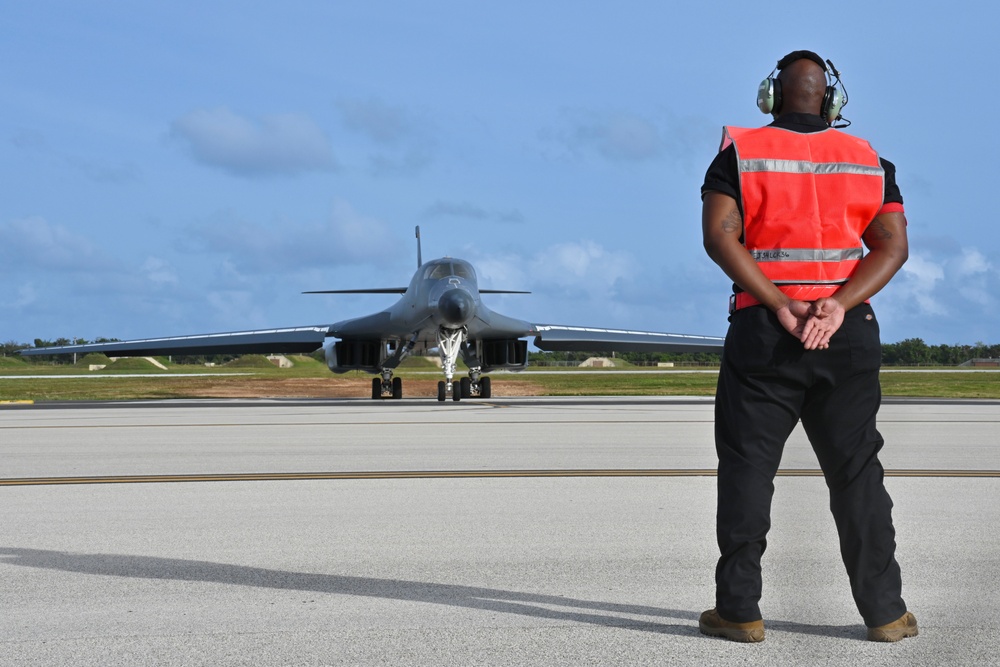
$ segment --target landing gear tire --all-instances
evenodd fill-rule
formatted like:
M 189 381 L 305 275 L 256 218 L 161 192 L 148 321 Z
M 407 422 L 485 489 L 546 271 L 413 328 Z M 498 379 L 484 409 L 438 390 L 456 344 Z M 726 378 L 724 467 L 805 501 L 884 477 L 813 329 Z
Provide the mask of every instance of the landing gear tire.
M 395 376 L 392 380 L 392 398 L 397 400 L 402 398 L 402 383 L 401 378 Z
M 374 400 L 381 400 L 381 386 L 382 382 L 380 378 L 373 378 L 372 383 L 372 393 L 371 398 Z
M 482 377 L 480 380 L 480 397 L 486 399 L 491 398 L 491 382 L 489 377 Z
M 462 377 L 459 384 L 461 397 L 464 398 L 472 398 L 472 390 L 471 392 L 472 383 L 471 378 L 467 377 Z
M 452 383 L 452 397 L 454 402 L 460 401 L 463 393 L 461 389 L 461 383 Z
M 446 398 L 446 386 L 444 381 L 439 381 L 438 386 L 438 401 L 443 402 Z

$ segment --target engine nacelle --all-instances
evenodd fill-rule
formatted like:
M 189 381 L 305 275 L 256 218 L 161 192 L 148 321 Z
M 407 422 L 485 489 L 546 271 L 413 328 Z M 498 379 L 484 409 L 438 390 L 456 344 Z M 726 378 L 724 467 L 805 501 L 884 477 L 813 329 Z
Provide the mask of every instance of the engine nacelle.
M 385 358 L 385 346 L 382 340 L 359 340 L 355 339 L 335 340 L 331 338 L 324 343 L 324 352 L 327 365 L 330 370 L 335 373 L 343 373 L 353 370 L 360 370 L 372 373 L 378 373 L 381 365 Z
M 519 339 L 491 339 L 477 341 L 476 349 L 477 355 L 482 365 L 482 371 L 487 372 L 497 369 L 503 369 L 515 371 L 522 370 L 527 367 L 528 360 L 527 347 L 527 341 Z

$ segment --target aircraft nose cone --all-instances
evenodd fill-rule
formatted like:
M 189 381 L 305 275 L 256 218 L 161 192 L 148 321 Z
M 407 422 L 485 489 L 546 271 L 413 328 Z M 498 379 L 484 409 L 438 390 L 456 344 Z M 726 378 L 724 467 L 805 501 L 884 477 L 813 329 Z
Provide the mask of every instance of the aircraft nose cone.
M 475 304 L 473 299 L 466 291 L 455 289 L 444 293 L 439 300 L 438 307 L 442 318 L 448 323 L 454 325 L 464 325 L 471 319 L 475 311 Z

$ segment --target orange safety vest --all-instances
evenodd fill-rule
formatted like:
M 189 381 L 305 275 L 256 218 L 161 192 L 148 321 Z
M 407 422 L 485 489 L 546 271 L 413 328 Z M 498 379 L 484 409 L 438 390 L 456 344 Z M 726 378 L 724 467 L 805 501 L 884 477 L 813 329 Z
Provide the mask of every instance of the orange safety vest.
M 884 195 L 884 173 L 877 154 L 867 141 L 832 129 L 805 134 L 771 126 L 751 129 L 725 127 L 722 148 L 734 143 L 737 156 L 743 209 L 744 243 L 766 276 L 791 298 L 809 301 L 831 295 L 852 276 L 864 254 L 861 236 L 882 207 Z M 736 308 L 757 304 L 757 300 L 746 293 L 736 294 Z

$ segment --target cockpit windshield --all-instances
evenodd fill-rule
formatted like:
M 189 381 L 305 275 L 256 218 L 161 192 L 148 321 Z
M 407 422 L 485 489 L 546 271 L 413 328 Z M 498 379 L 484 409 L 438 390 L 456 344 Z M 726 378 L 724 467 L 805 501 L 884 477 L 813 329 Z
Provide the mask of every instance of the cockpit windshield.
M 448 277 L 451 273 L 449 263 L 438 263 L 427 268 L 425 278 L 432 279 L 440 279 Z
M 475 274 L 470 264 L 462 261 L 442 261 L 427 267 L 425 274 L 425 278 L 430 279 L 442 279 L 452 276 L 456 276 L 464 279 L 475 280 Z
M 455 261 L 457 262 L 453 262 L 453 267 L 454 275 L 466 279 L 475 280 L 475 274 L 470 264 L 463 262 Z

